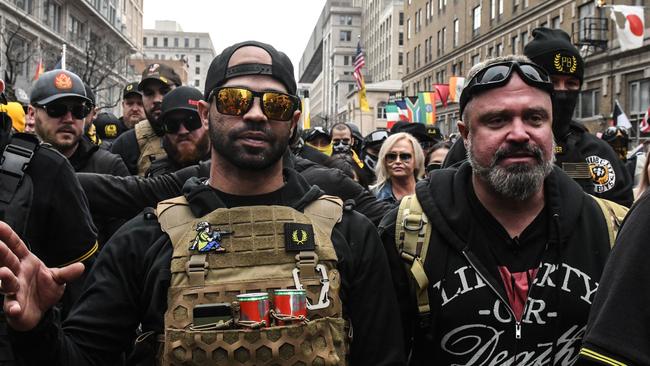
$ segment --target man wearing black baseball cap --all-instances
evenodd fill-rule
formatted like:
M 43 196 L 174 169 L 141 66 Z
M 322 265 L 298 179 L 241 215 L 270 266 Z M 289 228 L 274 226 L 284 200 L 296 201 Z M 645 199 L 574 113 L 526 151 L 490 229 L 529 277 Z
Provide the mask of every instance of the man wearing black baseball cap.
M 139 122 L 145 119 L 146 117 L 143 105 L 142 93 L 138 88 L 139 82 L 131 82 L 124 87 L 122 95 L 123 96 L 122 103 L 122 115 L 119 119 L 127 129 L 132 129 Z
M 150 177 L 170 173 L 182 168 L 210 159 L 210 144 L 207 121 L 200 119 L 197 107 L 203 96 L 200 91 L 192 87 L 180 86 L 167 94 L 162 100 L 160 122 L 165 133 L 163 137 L 163 147 L 168 156 L 158 159 L 152 163 L 146 175 Z
M 588 131 L 586 127 L 572 118 L 583 81 L 584 61 L 579 52 L 571 42 L 569 35 L 560 29 L 537 28 L 532 31 L 533 39 L 524 47 L 524 54 L 547 71 L 550 75 L 554 85 L 553 104 L 553 130 L 557 145 L 556 150 L 556 163 L 581 185 L 586 192 L 618 203 L 629 207 L 633 201 L 633 181 L 623 163 L 609 145 Z
M 142 92 L 142 98 L 146 119 L 137 123 L 134 128 L 121 135 L 113 144 L 111 151 L 121 156 L 132 174 L 144 175 L 152 162 L 166 156 L 161 139 L 164 132 L 158 119 L 160 115 L 160 108 L 164 95 L 182 84 L 180 77 L 173 68 L 164 64 L 155 63 L 146 67 L 143 71 L 141 80 L 138 85 L 138 90 Z
M 56 301 L 63 282 L 82 269 L 77 265 L 58 270 L 57 278 L 6 230 L 0 230 L 0 246 L 7 255 L 0 257 L 0 265 L 11 263 L 8 270 L 0 273 L 4 291 L 16 294 L 5 304 L 9 326 L 21 332 L 12 332 L 14 347 L 29 364 L 46 360 L 79 364 L 92 360 L 106 365 L 120 362 L 123 352 L 132 343 L 137 326 L 143 325 L 136 352 L 148 363 L 160 355 L 165 363 L 223 364 L 233 360 L 254 364 L 271 363 L 289 364 L 346 363 L 365 365 L 400 365 L 404 363 L 397 305 L 384 253 L 373 225 L 364 217 L 313 187 L 292 169 L 283 167 L 283 158 L 300 117 L 293 67 L 288 57 L 268 44 L 251 41 L 230 46 L 214 59 L 207 74 L 204 98 L 197 107 L 200 117 L 209 124 L 212 147 L 209 179 L 190 179 L 184 184 L 184 195 L 158 204 L 157 215 L 138 215 L 113 238 L 90 273 L 84 294 L 61 331 L 46 310 Z M 267 319 L 265 311 L 272 289 L 281 289 L 306 306 L 306 312 L 279 307 L 282 291 L 275 291 L 278 308 Z M 19 275 L 23 283 L 37 283 L 42 291 L 30 291 L 29 286 L 12 286 Z M 262 310 L 261 318 L 244 310 L 246 304 Z M 209 325 L 213 316 L 222 317 L 226 320 Z M 354 339 L 350 339 L 347 324 L 354 326 Z M 159 339 L 164 343 L 162 354 L 157 353 Z M 278 328 L 281 321 L 291 325 Z M 267 344 L 260 348 L 260 338 Z

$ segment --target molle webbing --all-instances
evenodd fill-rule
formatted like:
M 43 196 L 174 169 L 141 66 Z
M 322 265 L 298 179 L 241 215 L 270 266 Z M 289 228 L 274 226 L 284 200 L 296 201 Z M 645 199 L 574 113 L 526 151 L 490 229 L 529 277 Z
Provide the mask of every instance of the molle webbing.
M 144 176 L 149 169 L 153 161 L 166 157 L 167 155 L 162 146 L 162 140 L 154 131 L 148 120 L 143 120 L 136 124 L 134 129 L 140 153 L 137 163 L 138 171 L 138 176 Z
M 340 275 L 336 269 L 337 259 L 330 237 L 331 231 L 342 215 L 342 202 L 338 199 L 323 197 L 306 208 L 304 214 L 289 207 L 279 206 L 255 206 L 218 209 L 200 218 L 194 218 L 183 196 L 159 203 L 158 211 L 161 227 L 170 237 L 174 246 L 171 265 L 171 283 L 168 293 L 168 307 L 165 317 L 165 339 L 163 365 L 205 365 L 241 363 L 247 365 L 272 364 L 304 365 L 321 364 L 345 364 L 348 343 L 340 298 Z M 317 264 L 325 267 L 329 280 L 328 307 L 307 312 L 310 322 L 256 329 L 193 330 L 193 308 L 198 304 L 231 303 L 241 293 L 264 292 L 272 294 L 274 289 L 295 288 L 293 274 L 295 270 L 311 304 L 317 304 L 323 287 L 322 276 L 315 268 Z M 208 222 L 213 228 L 231 232 L 220 240 L 225 252 L 196 253 L 189 250 L 191 241 L 196 237 L 196 225 L 200 222 Z M 285 250 L 285 227 L 286 223 L 311 224 L 314 233 L 315 251 L 289 252 Z

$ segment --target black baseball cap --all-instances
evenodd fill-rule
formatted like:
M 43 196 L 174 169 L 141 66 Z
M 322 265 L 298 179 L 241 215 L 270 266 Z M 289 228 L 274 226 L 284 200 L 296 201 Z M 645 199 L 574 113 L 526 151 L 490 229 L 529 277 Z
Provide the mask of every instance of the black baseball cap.
M 532 30 L 533 39 L 524 47 L 524 55 L 532 61 L 540 66 L 550 74 L 574 76 L 579 79 L 582 85 L 584 70 L 584 62 L 578 50 L 571 42 L 571 38 L 567 33 L 560 29 L 551 29 L 542 27 Z
M 193 112 L 198 114 L 198 104 L 200 100 L 202 100 L 203 95 L 199 90 L 188 86 L 180 86 L 171 91 L 164 96 L 162 102 L 160 120 L 163 121 L 165 116 L 172 111 L 185 110 Z
M 82 99 L 87 102 L 91 102 L 87 96 L 84 84 L 80 77 L 70 71 L 64 70 L 54 70 L 43 73 L 35 82 L 32 89 L 30 99 L 30 104 L 35 105 L 44 105 L 56 100 L 67 97 L 77 97 Z
M 141 80 L 138 85 L 138 89 L 142 90 L 145 81 L 150 80 L 157 80 L 162 82 L 167 85 L 172 86 L 170 85 L 180 86 L 182 83 L 180 77 L 173 68 L 167 65 L 158 63 L 154 63 L 147 66 L 143 71 Z
M 121 121 L 116 116 L 111 113 L 103 112 L 98 114 L 96 118 L 93 122 L 95 126 L 97 136 L 101 139 L 107 141 L 111 141 L 115 139 L 122 133 L 126 131 L 127 129 Z
M 254 41 L 245 41 L 231 46 L 225 49 L 217 56 L 212 61 L 207 74 L 204 93 L 205 101 L 209 98 L 211 92 L 231 78 L 244 75 L 268 75 L 279 81 L 286 87 L 289 94 L 296 95 L 296 82 L 294 76 L 294 71 L 292 63 L 287 55 L 277 50 L 272 46 L 265 43 Z M 239 49 L 247 46 L 252 46 L 261 48 L 268 52 L 272 60 L 272 64 L 260 64 L 256 63 L 246 64 L 240 64 L 228 67 L 228 64 L 233 53 Z
M 415 137 L 420 143 L 427 142 L 433 142 L 434 140 L 427 132 L 425 125 L 420 123 L 414 122 L 407 122 L 402 121 L 395 123 L 391 129 L 391 134 L 402 132 L 408 133 Z
M 124 99 L 133 94 L 136 94 L 142 96 L 142 92 L 138 89 L 139 83 L 140 82 L 131 82 L 126 85 L 123 90 L 123 99 Z

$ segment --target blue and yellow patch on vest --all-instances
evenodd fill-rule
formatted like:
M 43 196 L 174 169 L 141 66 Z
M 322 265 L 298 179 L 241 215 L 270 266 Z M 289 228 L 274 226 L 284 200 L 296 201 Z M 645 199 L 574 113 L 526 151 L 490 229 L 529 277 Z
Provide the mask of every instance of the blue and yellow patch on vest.
M 202 221 L 198 223 L 197 222 L 195 230 L 197 233 L 195 237 L 190 242 L 190 246 L 189 250 L 196 251 L 200 253 L 205 253 L 213 251 L 216 252 L 222 252 L 226 251 L 221 242 L 223 238 L 223 236 L 232 234 L 234 232 L 217 229 L 212 229 L 212 225 L 206 221 Z

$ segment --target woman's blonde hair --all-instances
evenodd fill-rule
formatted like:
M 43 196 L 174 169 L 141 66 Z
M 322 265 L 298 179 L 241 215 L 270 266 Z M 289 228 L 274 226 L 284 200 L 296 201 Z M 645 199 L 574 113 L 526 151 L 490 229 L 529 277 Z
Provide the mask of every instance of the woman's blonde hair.
M 389 136 L 383 143 L 378 156 L 378 162 L 376 166 L 376 174 L 377 178 L 375 186 L 382 186 L 390 177 L 385 162 L 386 155 L 398 141 L 406 139 L 411 143 L 414 153 L 414 176 L 416 181 L 422 178 L 425 172 L 424 161 L 424 153 L 417 139 L 408 133 L 400 132 Z

